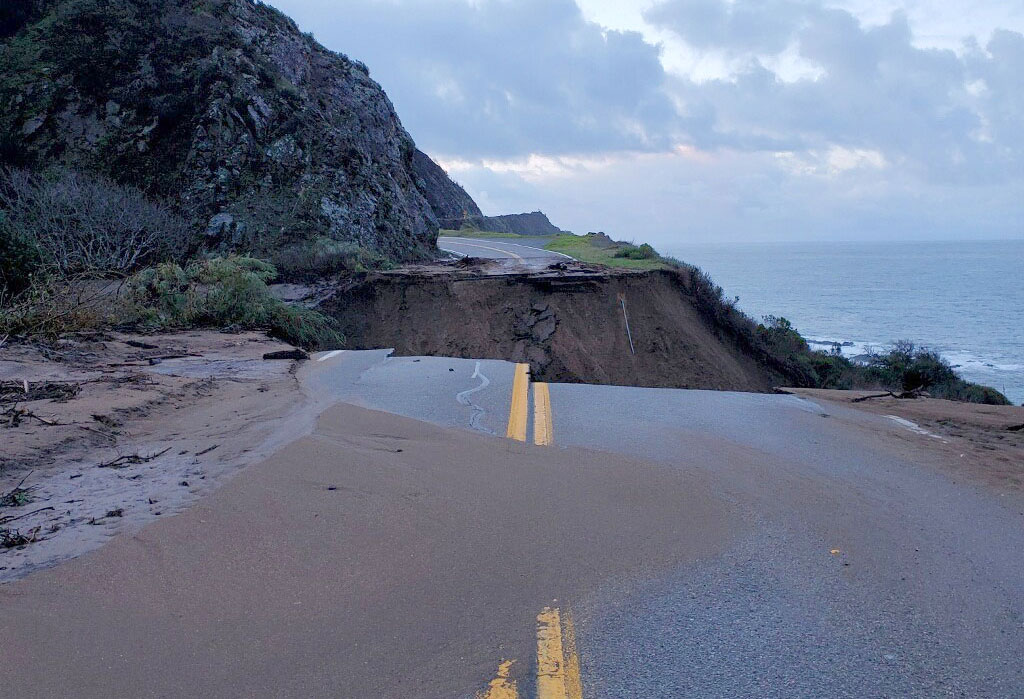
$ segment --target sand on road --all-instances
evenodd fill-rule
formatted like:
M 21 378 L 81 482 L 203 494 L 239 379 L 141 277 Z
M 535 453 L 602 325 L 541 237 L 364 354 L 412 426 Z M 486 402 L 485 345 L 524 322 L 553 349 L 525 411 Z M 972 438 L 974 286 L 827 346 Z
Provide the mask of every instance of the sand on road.
M 527 679 L 534 670 L 535 619 L 548 604 L 568 606 L 598 585 L 651 575 L 716 551 L 728 539 L 727 504 L 713 495 L 705 477 L 679 469 L 578 449 L 552 449 L 495 439 L 342 404 L 325 411 L 313 433 L 294 442 L 180 514 L 119 537 L 100 550 L 0 588 L 0 634 L 5 650 L 0 686 L 17 687 L 19 696 L 276 696 L 419 697 L 462 696 L 484 687 L 503 660 L 514 659 L 513 674 Z

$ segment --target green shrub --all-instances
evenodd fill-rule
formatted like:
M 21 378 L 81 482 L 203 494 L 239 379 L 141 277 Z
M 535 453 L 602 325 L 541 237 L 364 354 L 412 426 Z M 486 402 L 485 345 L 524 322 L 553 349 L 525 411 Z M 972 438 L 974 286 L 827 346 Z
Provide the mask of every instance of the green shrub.
M 787 318 L 769 315 L 764 317 L 764 323 L 758 326 L 757 331 L 760 338 L 775 353 L 785 356 L 809 353 L 809 345 Z
M 273 266 L 263 261 L 242 257 L 227 257 L 197 261 L 184 268 L 174 263 L 165 263 L 138 273 L 129 282 L 129 293 L 135 321 L 159 327 L 218 327 L 267 328 L 273 336 L 305 348 L 331 347 L 341 345 L 344 339 L 334 328 L 332 321 L 316 311 L 291 306 L 273 296 L 267 285 L 278 274 Z
M 934 397 L 969 402 L 997 405 L 1011 404 L 1004 395 L 992 388 L 967 382 L 958 375 L 953 367 L 937 353 L 926 348 L 920 348 L 908 341 L 898 341 L 888 353 L 871 353 L 867 366 L 862 370 L 867 383 L 875 383 L 894 390 L 913 391 L 922 390 Z
M 906 391 L 923 389 L 956 381 L 959 378 L 952 367 L 935 352 L 917 347 L 911 342 L 899 341 L 887 353 L 874 353 L 870 355 L 867 368 L 867 376 L 888 387 L 899 388 Z
M 13 226 L 5 225 L 6 215 L 5 211 L 0 211 L 0 294 L 17 295 L 29 288 L 34 274 L 39 270 L 41 260 L 38 248 Z
M 660 257 L 656 250 L 650 245 L 645 243 L 639 246 L 627 244 L 617 249 L 614 255 L 617 258 L 621 258 L 637 260 L 654 260 Z

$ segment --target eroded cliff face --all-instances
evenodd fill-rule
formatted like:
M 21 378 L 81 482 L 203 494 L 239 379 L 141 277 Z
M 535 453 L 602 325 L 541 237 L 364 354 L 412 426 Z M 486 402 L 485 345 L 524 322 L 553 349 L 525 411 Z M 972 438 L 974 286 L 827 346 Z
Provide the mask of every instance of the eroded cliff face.
M 544 381 L 769 392 L 772 386 L 789 380 L 725 326 L 707 315 L 685 271 L 636 272 L 593 268 L 553 269 L 541 273 L 496 274 L 456 265 L 447 272 L 398 271 L 357 275 L 337 286 L 317 308 L 337 320 L 351 349 L 394 348 L 398 354 L 502 359 L 530 363 L 534 378 Z
M 415 147 L 385 94 L 363 64 L 324 49 L 280 12 L 251 0 L 54 0 L 9 23 L 15 31 L 0 43 L 0 161 L 34 169 L 58 166 L 101 173 L 171 202 L 190 218 L 205 246 L 266 254 L 313 241 L 360 250 L 392 260 L 411 260 L 434 252 L 438 222 L 421 186 L 438 201 L 466 195 L 445 177 L 425 183 L 414 172 Z

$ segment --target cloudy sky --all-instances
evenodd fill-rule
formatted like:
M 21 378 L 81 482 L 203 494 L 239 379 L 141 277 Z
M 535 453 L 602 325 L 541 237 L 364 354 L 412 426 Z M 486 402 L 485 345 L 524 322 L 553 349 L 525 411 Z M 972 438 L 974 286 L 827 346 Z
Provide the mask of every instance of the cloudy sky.
M 272 0 L 326 46 L 364 61 L 390 96 L 410 134 L 491 214 L 543 209 L 558 226 L 579 232 L 602 230 L 624 239 L 648 240 L 667 248 L 678 242 L 892 239 L 1024 238 L 1024 0 L 757 0 L 296 0 Z

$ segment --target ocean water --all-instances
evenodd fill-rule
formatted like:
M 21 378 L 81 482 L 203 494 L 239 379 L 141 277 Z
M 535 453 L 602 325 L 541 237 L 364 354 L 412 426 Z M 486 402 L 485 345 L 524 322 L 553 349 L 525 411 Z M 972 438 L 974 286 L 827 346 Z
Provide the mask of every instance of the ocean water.
M 663 249 L 665 253 L 705 269 L 730 297 L 739 296 L 739 308 L 758 319 L 767 314 L 787 317 L 809 341 L 846 343 L 842 352 L 850 357 L 885 348 L 897 340 L 909 340 L 940 352 L 966 379 L 995 387 L 1017 404 L 1024 403 L 1024 240 L 969 242 L 810 243 L 681 245 Z

